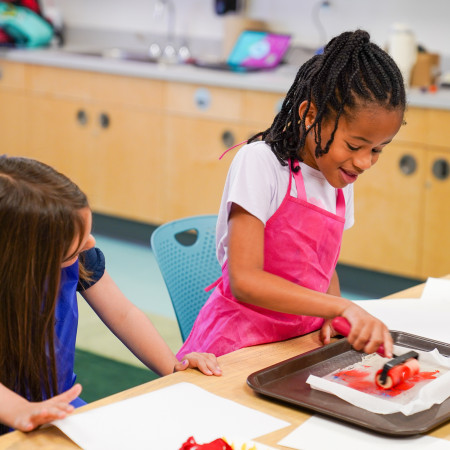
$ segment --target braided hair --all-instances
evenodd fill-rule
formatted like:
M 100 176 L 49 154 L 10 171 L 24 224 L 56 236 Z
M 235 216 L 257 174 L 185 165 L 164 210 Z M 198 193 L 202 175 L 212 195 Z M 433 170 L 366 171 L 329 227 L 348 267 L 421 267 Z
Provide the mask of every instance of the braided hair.
M 400 70 L 390 56 L 376 44 L 370 42 L 370 36 L 366 31 L 357 30 L 353 32 L 345 32 L 334 38 L 326 46 L 323 53 L 314 56 L 300 67 L 295 79 L 284 100 L 280 111 L 276 116 L 270 128 L 251 137 L 248 142 L 254 141 L 260 138 L 270 145 L 272 150 L 282 165 L 287 165 L 287 161 L 291 161 L 293 170 L 298 171 L 292 163 L 302 160 L 301 151 L 304 147 L 307 134 L 311 129 L 315 128 L 316 158 L 327 153 L 333 141 L 340 117 L 344 115 L 354 114 L 355 108 L 372 103 L 391 110 L 399 108 L 404 112 L 406 105 L 406 98 L 403 80 Z M 323 146 L 321 139 L 322 121 L 334 118 L 334 128 L 328 141 Z M 307 129 L 304 123 L 312 102 L 316 106 L 317 113 L 311 126 Z M 299 116 L 299 105 L 306 100 L 307 104 L 302 117 Z

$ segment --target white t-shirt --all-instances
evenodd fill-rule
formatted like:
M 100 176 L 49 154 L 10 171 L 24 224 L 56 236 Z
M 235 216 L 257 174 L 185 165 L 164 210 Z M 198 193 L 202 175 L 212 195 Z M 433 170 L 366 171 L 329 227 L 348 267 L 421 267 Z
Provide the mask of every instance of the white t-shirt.
M 226 180 L 219 212 L 216 230 L 216 243 L 218 260 L 221 265 L 227 260 L 228 238 L 228 219 L 232 203 L 236 203 L 265 224 L 282 203 L 287 191 L 289 179 L 289 166 L 282 166 L 270 148 L 265 142 L 257 141 L 244 146 L 240 149 L 233 159 Z M 337 190 L 329 184 L 321 172 L 300 162 L 308 202 L 316 205 L 335 214 Z M 344 230 L 350 228 L 354 222 L 353 184 L 349 184 L 343 190 L 346 205 Z M 291 196 L 298 197 L 294 180 L 291 184 Z

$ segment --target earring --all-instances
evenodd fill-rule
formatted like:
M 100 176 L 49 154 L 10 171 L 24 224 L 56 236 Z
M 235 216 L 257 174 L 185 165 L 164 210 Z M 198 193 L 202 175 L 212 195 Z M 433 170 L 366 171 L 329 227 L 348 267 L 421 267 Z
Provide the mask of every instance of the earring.
M 307 131 L 310 127 L 310 125 L 307 125 L 306 127 Z

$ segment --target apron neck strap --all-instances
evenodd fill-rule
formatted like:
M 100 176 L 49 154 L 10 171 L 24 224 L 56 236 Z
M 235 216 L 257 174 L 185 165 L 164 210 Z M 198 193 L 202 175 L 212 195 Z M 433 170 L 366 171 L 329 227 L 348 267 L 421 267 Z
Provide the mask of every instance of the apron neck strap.
M 293 175 L 295 181 L 297 193 L 297 197 L 300 199 L 307 201 L 306 193 L 303 178 L 301 171 L 301 168 L 298 161 L 294 161 L 293 165 L 295 169 L 297 167 L 300 169 L 296 172 L 294 172 L 291 167 L 290 172 L 288 192 L 290 193 L 290 191 L 292 176 Z
M 336 211 L 336 215 L 345 218 L 345 208 L 346 210 L 345 203 L 345 198 L 342 189 L 337 189 L 337 194 Z
M 288 193 L 290 193 L 291 187 L 292 176 L 293 176 L 296 184 L 297 194 L 297 198 L 307 201 L 307 199 L 303 177 L 301 172 L 301 168 L 297 172 L 293 172 L 292 168 L 290 163 L 290 175 L 289 180 Z M 346 207 L 345 202 L 345 198 L 342 189 L 336 189 L 337 193 L 336 208 L 336 214 L 337 216 L 345 218 L 345 211 Z M 299 162 L 294 160 L 293 167 L 300 167 Z

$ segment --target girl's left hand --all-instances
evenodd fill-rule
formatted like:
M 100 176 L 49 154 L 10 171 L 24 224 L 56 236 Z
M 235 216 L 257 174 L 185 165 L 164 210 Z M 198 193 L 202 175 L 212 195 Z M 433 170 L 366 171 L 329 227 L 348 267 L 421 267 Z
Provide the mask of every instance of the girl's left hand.
M 332 320 L 333 319 L 327 319 L 323 324 L 319 334 L 319 337 L 322 343 L 325 345 L 329 344 L 330 342 L 331 337 L 333 337 L 337 335 L 337 333 L 333 328 L 331 324 Z
M 183 360 L 181 362 L 177 362 L 174 367 L 174 371 L 180 371 L 184 370 L 188 368 L 198 368 L 203 374 L 208 375 L 213 375 L 220 376 L 222 373 L 216 357 L 214 354 L 206 353 L 198 353 L 194 352 L 185 355 Z
M 82 389 L 80 384 L 77 384 L 66 391 L 47 400 L 39 402 L 30 402 L 26 400 L 22 402 L 15 408 L 14 413 L 15 417 L 13 423 L 13 428 L 18 430 L 27 432 L 33 430 L 42 424 L 46 424 L 58 419 L 63 419 L 75 409 L 70 402 L 80 395 Z

